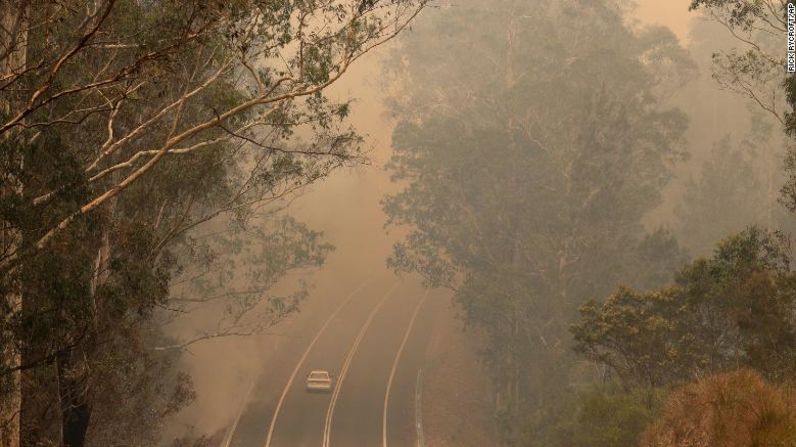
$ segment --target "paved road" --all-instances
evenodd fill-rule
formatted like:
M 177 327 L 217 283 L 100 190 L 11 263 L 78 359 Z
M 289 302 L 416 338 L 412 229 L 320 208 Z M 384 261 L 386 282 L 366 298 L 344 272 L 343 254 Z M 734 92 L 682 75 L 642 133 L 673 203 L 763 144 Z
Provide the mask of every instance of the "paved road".
M 229 432 L 225 447 L 413 447 L 417 445 L 416 402 L 418 395 L 418 373 L 423 366 L 426 348 L 436 313 L 440 307 L 416 280 L 386 277 L 364 279 L 360 282 L 352 282 L 346 292 L 309 302 L 297 321 L 292 322 L 292 335 L 281 342 L 262 376 L 253 386 L 239 417 Z M 335 392 L 324 394 L 311 394 L 304 391 L 304 378 L 311 369 L 328 369 L 335 378 Z

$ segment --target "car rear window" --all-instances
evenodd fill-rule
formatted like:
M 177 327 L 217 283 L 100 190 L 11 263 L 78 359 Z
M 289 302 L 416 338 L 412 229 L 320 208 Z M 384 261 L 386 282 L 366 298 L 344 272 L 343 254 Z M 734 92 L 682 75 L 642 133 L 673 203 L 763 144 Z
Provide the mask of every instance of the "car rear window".
M 313 372 L 310 374 L 310 378 L 313 379 L 326 379 L 328 378 L 328 374 L 324 372 Z

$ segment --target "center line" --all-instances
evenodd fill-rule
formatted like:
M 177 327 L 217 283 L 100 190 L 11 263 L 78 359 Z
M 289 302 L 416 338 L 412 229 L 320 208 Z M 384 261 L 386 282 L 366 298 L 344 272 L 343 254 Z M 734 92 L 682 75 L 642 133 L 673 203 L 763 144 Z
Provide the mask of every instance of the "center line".
M 265 447 L 270 447 L 278 416 L 286 396 L 296 376 L 302 365 L 308 356 L 311 350 L 327 327 L 338 313 L 342 310 L 365 285 L 372 280 L 369 279 L 364 281 L 353 291 L 349 295 L 335 310 L 326 320 L 304 352 L 302 356 L 296 365 L 283 390 L 273 414 L 268 431 Z
M 331 429 L 333 419 L 334 409 L 342 388 L 343 382 L 346 376 L 358 347 L 362 341 L 367 330 L 376 314 L 395 289 L 399 283 L 397 280 L 369 315 L 346 356 L 344 363 L 341 369 L 340 376 L 334 388 L 332 396 L 327 410 L 325 422 L 322 447 L 330 447 Z

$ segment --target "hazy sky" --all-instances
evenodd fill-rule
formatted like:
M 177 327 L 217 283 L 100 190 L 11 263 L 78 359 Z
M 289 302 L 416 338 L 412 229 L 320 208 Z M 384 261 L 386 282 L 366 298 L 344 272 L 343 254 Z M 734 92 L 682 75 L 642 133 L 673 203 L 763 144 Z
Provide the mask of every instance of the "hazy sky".
M 636 15 L 643 23 L 655 24 L 667 26 L 683 41 L 687 38 L 689 21 L 695 14 L 687 10 L 691 0 L 637 0 L 637 8 Z

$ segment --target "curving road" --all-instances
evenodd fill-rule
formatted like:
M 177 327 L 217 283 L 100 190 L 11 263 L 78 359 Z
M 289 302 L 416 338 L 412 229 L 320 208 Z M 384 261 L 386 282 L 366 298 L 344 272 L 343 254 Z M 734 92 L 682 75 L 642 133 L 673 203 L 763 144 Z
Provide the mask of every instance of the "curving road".
M 346 293 L 311 301 L 291 329 L 294 333 L 279 345 L 264 373 L 251 387 L 240 413 L 229 430 L 223 447 L 414 447 L 420 444 L 416 402 L 421 395 L 420 372 L 424 363 L 426 347 L 439 305 L 416 280 L 386 278 L 374 278 L 351 284 Z M 311 394 L 304 391 L 304 378 L 311 369 L 327 369 L 333 374 L 335 385 L 333 392 L 325 394 Z

